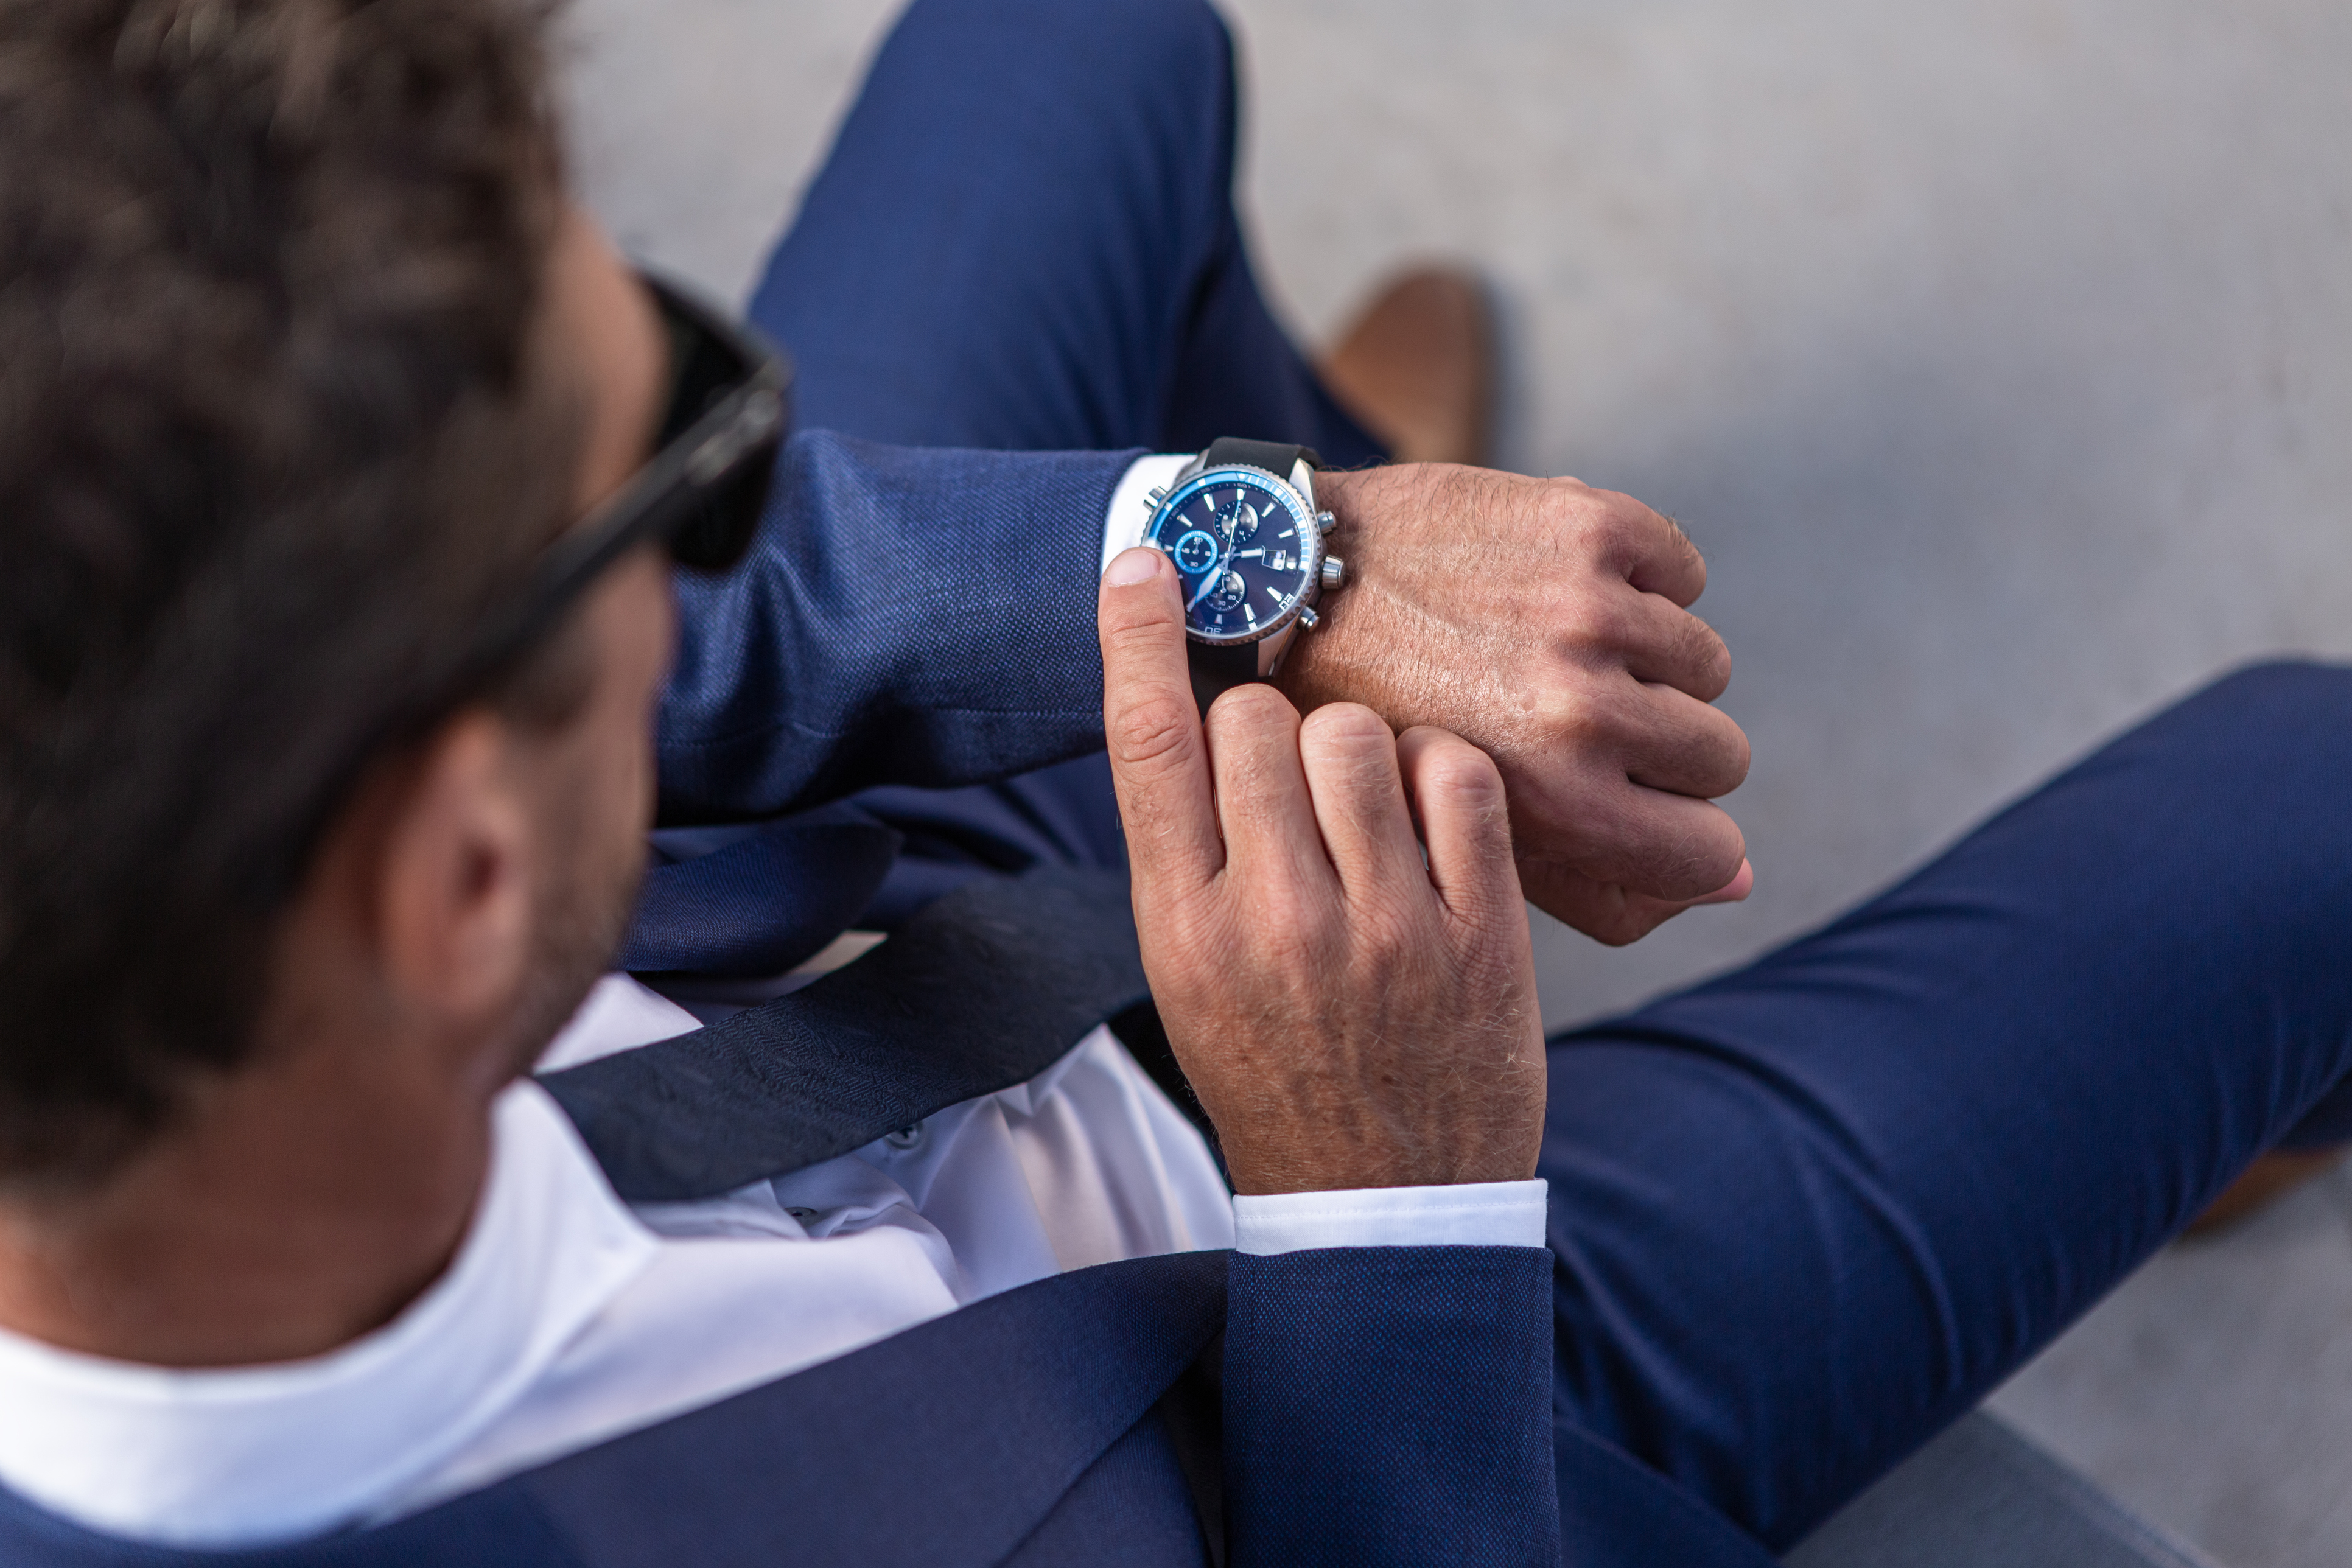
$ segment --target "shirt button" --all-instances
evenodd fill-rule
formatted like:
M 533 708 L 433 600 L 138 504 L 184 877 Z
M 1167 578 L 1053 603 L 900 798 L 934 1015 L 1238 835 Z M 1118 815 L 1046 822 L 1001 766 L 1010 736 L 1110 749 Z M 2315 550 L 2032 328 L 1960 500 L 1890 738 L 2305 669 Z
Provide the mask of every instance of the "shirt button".
M 884 1143 L 894 1152 L 906 1152 L 919 1149 L 926 1141 L 927 1129 L 924 1123 L 917 1123 L 886 1133 L 883 1138 Z
M 796 1222 L 805 1226 L 818 1217 L 818 1210 L 807 1207 L 789 1206 L 783 1211 Z

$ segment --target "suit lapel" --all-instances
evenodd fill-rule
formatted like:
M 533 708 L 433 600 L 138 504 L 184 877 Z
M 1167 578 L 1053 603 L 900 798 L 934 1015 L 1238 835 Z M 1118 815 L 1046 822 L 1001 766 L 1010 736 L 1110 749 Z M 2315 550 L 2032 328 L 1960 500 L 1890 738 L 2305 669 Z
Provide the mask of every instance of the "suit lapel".
M 1097 1025 L 1148 996 L 1124 877 L 1056 870 L 974 882 L 924 909 L 877 951 L 805 989 L 685 1036 L 543 1076 L 540 1080 L 572 1119 L 619 1194 L 633 1203 L 707 1197 L 845 1153 L 950 1105 L 1019 1083 L 1047 1068 Z
M 991 1299 L 850 1355 L 674 1421 L 570 1458 L 507 1483 L 530 1499 L 589 1568 L 730 1568 L 787 1560 L 856 1563 L 866 1568 L 955 1568 L 999 1563 L 1029 1535 L 1102 1454 L 1145 1416 L 1223 1326 L 1226 1254 L 1202 1252 L 1135 1260 L 1066 1274 Z

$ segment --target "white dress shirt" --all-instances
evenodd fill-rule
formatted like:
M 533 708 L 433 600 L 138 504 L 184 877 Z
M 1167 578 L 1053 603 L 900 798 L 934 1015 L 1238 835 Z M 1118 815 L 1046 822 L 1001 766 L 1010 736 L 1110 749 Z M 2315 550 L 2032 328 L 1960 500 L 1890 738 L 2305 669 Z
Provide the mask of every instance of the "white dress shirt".
M 1107 511 L 1100 565 L 1106 571 L 1111 559 L 1121 551 L 1139 544 L 1151 514 L 1146 500 L 1151 489 L 1173 489 L 1178 474 L 1192 460 L 1193 454 L 1152 454 L 1138 459 L 1125 470 L 1115 489 Z
M 944 1110 L 905 1135 L 709 1202 L 629 1206 L 617 1199 L 564 1115 L 535 1084 L 518 1083 L 496 1102 L 491 1166 L 473 1226 L 447 1273 L 383 1330 L 313 1360 L 257 1368 L 177 1370 L 105 1361 L 0 1331 L 0 1482 L 67 1518 L 107 1532 L 184 1547 L 257 1546 L 395 1516 L 868 1344 L 973 1300 L 1076 1267 L 1171 1251 L 1234 1246 L 1263 1254 L 1314 1247 L 1449 1243 L 1542 1244 L 1542 1182 L 1235 1198 L 1228 1194 L 1202 1139 L 1107 1030 L 1097 1029 L 1035 1079 Z M 693 1017 L 624 976 L 606 977 L 542 1063 L 569 1065 L 691 1029 Z

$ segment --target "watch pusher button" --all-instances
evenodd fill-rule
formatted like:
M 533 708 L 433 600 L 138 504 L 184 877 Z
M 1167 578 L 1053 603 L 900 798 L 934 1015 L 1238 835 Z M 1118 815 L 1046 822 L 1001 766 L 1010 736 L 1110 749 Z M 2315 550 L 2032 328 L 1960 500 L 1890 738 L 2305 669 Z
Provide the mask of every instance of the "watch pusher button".
M 1148 510 L 1156 510 L 1166 499 L 1168 492 L 1163 487 L 1154 487 L 1147 490 L 1144 499 L 1144 503 Z
M 1333 512 L 1326 510 L 1315 513 L 1315 521 L 1320 532 L 1327 535 L 1336 530 L 1340 524 Z
M 1319 579 L 1321 588 L 1326 591 L 1338 590 L 1345 581 L 1346 570 L 1344 561 L 1337 556 L 1326 556 L 1321 563 Z
M 1312 607 L 1301 606 L 1298 613 L 1298 623 L 1304 629 L 1312 630 L 1319 624 L 1319 617 Z

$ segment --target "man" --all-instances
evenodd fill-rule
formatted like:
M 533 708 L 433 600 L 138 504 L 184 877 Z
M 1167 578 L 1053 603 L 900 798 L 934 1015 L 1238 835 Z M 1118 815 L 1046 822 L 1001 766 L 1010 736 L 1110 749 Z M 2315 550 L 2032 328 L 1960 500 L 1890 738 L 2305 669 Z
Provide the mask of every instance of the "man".
M 11 1561 L 157 1562 L 182 1546 L 311 1561 L 486 1560 L 1340 1561 L 1762 1561 L 1972 1401 L 2171 1231 L 2352 1063 L 2352 995 L 2336 964 L 2352 844 L 2330 793 L 2352 692 L 2332 671 L 2278 670 L 2223 686 L 2097 757 L 1877 904 L 1745 973 L 1540 1051 L 1518 885 L 1622 936 L 1738 870 L 1707 806 L 1729 737 L 1698 715 L 1723 670 L 1683 614 L 1696 568 L 1648 513 L 1574 486 L 1397 468 L 1322 486 L 1360 573 L 1285 677 L 1313 714 L 1256 685 L 1193 717 L 1171 568 L 1123 551 L 1074 614 L 1136 458 L 895 450 L 818 432 L 895 408 L 940 423 L 869 437 L 1075 448 L 1183 433 L 1184 388 L 1312 388 L 1262 337 L 1234 378 L 1196 363 L 1254 340 L 1216 152 L 1230 81 L 1214 19 L 1186 6 L 919 6 L 897 34 L 756 308 L 801 358 L 809 405 L 749 562 L 727 578 L 690 579 L 659 747 L 667 820 L 772 819 L 860 787 L 986 782 L 1110 740 L 1151 990 L 1231 1177 L 1119 1043 L 1078 1023 L 1030 1070 L 793 1164 L 696 1189 L 809 1097 L 840 1122 L 893 1101 L 873 1064 L 960 1071 L 1044 994 L 1117 997 L 1120 958 L 1083 880 L 976 879 L 830 980 L 673 1046 L 607 1054 L 691 1022 L 619 981 L 541 1058 L 622 934 L 651 780 L 642 737 L 672 629 L 659 563 L 619 531 L 608 559 L 572 547 L 656 496 L 666 324 L 555 185 L 529 18 L 455 0 L 231 6 L 86 2 L 4 13 L 6 646 L 0 1128 L 0 1538 Z M 1007 270 L 987 169 L 1027 167 L 1104 289 Z M 958 114 L 974 105 L 1123 177 L 1069 191 Z M 1162 426 L 959 431 L 946 416 L 1103 411 L 1119 385 Z M 962 986 L 973 1049 L 942 1064 L 886 1026 Z M 962 184 L 980 216 L 945 244 L 908 247 L 887 220 L 950 212 Z M 790 855 L 914 813 L 896 796 L 824 833 L 773 832 Z M 1475 560 L 1542 542 L 1472 590 L 1429 536 Z M 672 840 L 683 872 L 772 836 Z M 1023 362 L 1065 310 L 1093 351 Z M 1005 379 L 948 386 L 966 330 Z M 932 307 L 891 272 L 974 270 Z M 1058 90 L 1008 100 L 1013 56 Z M 858 289 L 913 318 L 886 342 Z M 985 838 L 959 816 L 942 863 Z M 1442 713 L 1497 760 L 1414 720 Z

